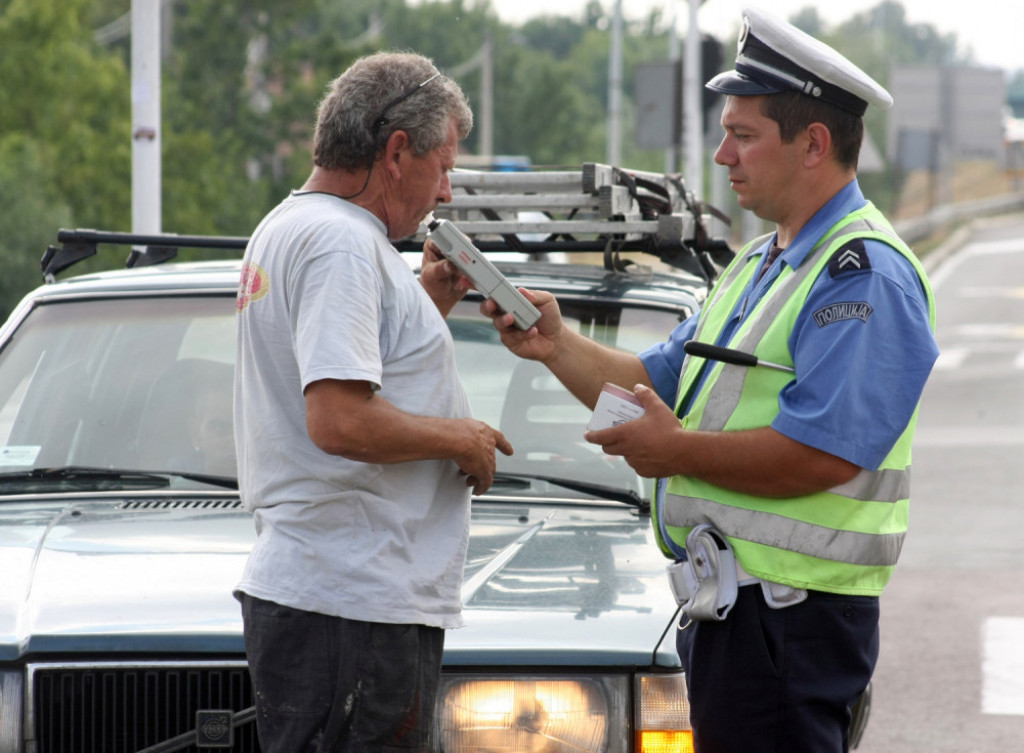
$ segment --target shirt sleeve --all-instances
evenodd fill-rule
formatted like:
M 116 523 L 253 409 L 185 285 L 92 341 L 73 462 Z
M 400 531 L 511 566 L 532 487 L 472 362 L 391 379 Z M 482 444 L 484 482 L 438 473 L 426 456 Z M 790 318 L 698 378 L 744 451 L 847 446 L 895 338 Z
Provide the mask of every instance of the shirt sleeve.
M 383 370 L 380 338 L 382 281 L 378 272 L 370 262 L 358 255 L 344 251 L 333 251 L 320 254 L 301 265 L 290 288 L 292 297 L 291 316 L 292 333 L 303 388 L 322 378 L 369 381 L 375 390 L 380 388 Z
M 694 336 L 699 316 L 695 314 L 675 327 L 668 340 L 650 347 L 640 353 L 639 357 L 647 371 L 656 392 L 667 405 L 674 408 L 679 380 L 685 355 L 683 344 Z
M 834 275 L 826 268 L 814 285 L 794 327 L 789 343 L 798 377 L 779 394 L 780 413 L 771 425 L 779 432 L 795 440 L 830 453 L 869 470 L 878 468 L 913 416 L 938 352 L 930 323 L 927 297 L 914 267 L 902 255 L 882 242 L 865 243 L 871 268 L 846 271 Z

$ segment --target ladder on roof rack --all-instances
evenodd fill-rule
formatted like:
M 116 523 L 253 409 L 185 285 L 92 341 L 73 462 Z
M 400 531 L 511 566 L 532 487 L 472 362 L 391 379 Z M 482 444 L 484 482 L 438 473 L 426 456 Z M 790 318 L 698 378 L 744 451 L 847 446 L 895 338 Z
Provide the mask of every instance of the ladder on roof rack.
M 554 171 L 486 172 L 457 169 L 450 174 L 453 200 L 435 209 L 434 217 L 451 219 L 483 251 L 514 251 L 532 254 L 581 251 L 602 251 L 608 269 L 622 269 L 619 251 L 639 251 L 652 254 L 671 266 L 699 274 L 710 282 L 734 254 L 723 239 L 712 239 L 707 229 L 712 216 L 728 224 L 728 218 L 692 196 L 678 175 L 629 170 L 597 163 L 584 163 L 580 170 Z M 398 243 L 401 250 L 418 250 L 426 236 L 427 217 L 414 237 Z

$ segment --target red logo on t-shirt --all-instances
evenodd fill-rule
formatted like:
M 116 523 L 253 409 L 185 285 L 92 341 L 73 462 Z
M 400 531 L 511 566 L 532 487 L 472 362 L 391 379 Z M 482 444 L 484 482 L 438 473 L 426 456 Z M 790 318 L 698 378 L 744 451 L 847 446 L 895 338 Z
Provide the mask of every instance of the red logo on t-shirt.
M 269 279 L 265 271 L 259 266 L 255 264 L 248 264 L 243 266 L 240 279 L 236 303 L 236 310 L 241 313 L 251 302 L 256 301 L 265 296 L 269 289 Z

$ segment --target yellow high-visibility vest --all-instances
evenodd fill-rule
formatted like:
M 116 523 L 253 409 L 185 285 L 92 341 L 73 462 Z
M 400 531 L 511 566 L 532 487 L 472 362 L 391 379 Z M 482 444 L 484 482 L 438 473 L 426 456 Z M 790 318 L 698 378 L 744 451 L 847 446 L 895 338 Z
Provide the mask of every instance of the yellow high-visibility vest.
M 657 530 L 681 546 L 690 530 L 701 523 L 710 522 L 729 540 L 740 564 L 750 575 L 789 586 L 844 594 L 879 595 L 891 576 L 906 533 L 909 503 L 910 451 L 917 418 L 916 408 L 909 424 L 877 470 L 862 470 L 851 482 L 814 494 L 789 499 L 768 499 L 725 489 L 688 476 L 671 477 L 663 503 L 656 506 Z M 931 325 L 935 324 L 935 304 L 927 277 L 918 260 L 871 203 L 839 221 L 796 269 L 785 266 L 775 283 L 733 335 L 727 346 L 755 354 L 761 360 L 793 366 L 787 341 L 812 286 L 837 250 L 856 238 L 885 241 L 913 264 L 928 297 Z M 794 376 L 769 368 L 749 368 L 687 356 L 681 373 L 677 412 L 705 368 L 708 373 L 681 424 L 686 429 L 709 431 L 735 431 L 769 426 L 779 411 L 778 395 Z M 730 264 L 707 300 L 694 339 L 714 344 L 758 265 L 745 256 L 752 244 Z

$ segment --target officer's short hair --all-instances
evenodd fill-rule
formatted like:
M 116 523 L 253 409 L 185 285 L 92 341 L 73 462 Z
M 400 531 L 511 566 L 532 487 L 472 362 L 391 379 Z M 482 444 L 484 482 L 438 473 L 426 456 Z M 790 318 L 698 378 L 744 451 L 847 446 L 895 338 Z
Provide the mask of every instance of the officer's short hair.
M 761 112 L 764 116 L 778 123 L 781 138 L 784 143 L 790 143 L 812 123 L 819 122 L 826 126 L 831 134 L 833 151 L 836 159 L 843 167 L 856 169 L 864 134 L 864 123 L 861 117 L 822 101 L 813 99 L 795 91 L 786 91 L 762 96 Z

